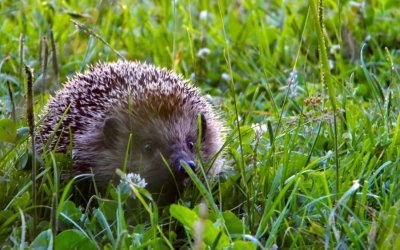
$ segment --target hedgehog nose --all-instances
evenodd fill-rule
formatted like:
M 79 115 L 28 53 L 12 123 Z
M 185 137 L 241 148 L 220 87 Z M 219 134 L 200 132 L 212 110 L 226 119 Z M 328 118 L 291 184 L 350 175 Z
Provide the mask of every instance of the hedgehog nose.
M 194 172 L 195 170 L 195 166 L 196 168 L 194 161 L 190 161 L 192 160 L 188 161 L 184 161 Z M 179 171 L 182 173 L 186 173 L 186 172 L 183 166 L 181 165 L 179 165 Z

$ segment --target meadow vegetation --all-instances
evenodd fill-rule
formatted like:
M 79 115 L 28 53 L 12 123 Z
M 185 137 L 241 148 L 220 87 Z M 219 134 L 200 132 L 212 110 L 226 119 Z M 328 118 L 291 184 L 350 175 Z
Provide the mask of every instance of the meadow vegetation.
M 400 29 L 400 9 L 396 0 L 370 1 L 323 1 L 323 9 L 318 0 L 300 1 L 159 0 L 87 1 L 76 0 L 22 1 L 0 1 L 0 246 L 4 249 L 42 249 L 55 246 L 59 249 L 138 249 L 145 248 L 168 249 L 180 248 L 211 249 L 305 249 L 400 249 Z M 99 61 L 114 61 L 122 58 L 143 61 L 171 69 L 190 79 L 217 106 L 227 125 L 228 133 L 225 148 L 227 171 L 215 182 L 207 182 L 202 175 L 191 175 L 192 184 L 176 203 L 166 208 L 159 208 L 142 188 L 122 184 L 109 188 L 107 193 L 91 197 L 89 205 L 84 207 L 76 201 L 76 179 L 60 181 L 61 169 L 71 164 L 71 156 L 54 153 L 36 156 L 36 192 L 32 192 L 32 155 L 26 111 L 27 82 L 26 65 L 33 70 L 33 97 L 36 122 L 50 96 L 72 75 Z M 138 207 L 132 212 L 128 201 L 134 191 Z

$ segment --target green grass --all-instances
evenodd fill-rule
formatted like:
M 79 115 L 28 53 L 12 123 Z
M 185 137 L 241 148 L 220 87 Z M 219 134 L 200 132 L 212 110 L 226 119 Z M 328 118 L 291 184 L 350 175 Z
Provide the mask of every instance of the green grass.
M 199 1 L 107 1 L 5 1 L 0 2 L 0 210 L 0 246 L 6 249 L 55 246 L 59 249 L 70 249 L 73 242 L 78 242 L 80 249 L 175 248 L 229 248 L 237 249 L 303 248 L 400 249 L 400 120 L 399 112 L 400 10 L 396 0 L 370 1 L 365 6 L 352 1 L 324 1 L 323 18 L 319 24 L 317 1 Z M 158 208 L 143 189 L 121 185 L 91 199 L 91 206 L 83 208 L 73 202 L 74 182 L 60 183 L 60 168 L 70 163 L 70 155 L 44 155 L 37 160 L 44 165 L 37 173 L 37 204 L 33 203 L 28 128 L 26 113 L 26 78 L 24 64 L 34 69 L 34 113 L 39 114 L 50 96 L 72 75 L 99 61 L 112 61 L 121 58 L 148 62 L 172 69 L 190 79 L 219 106 L 229 130 L 225 149 L 228 169 L 210 188 L 203 182 L 201 176 L 192 175 L 193 184 L 180 200 L 169 208 Z M 134 190 L 140 208 L 131 213 L 128 198 Z M 203 58 L 197 55 L 203 47 L 211 52 Z M 8 81 L 12 89 L 12 102 L 7 86 Z

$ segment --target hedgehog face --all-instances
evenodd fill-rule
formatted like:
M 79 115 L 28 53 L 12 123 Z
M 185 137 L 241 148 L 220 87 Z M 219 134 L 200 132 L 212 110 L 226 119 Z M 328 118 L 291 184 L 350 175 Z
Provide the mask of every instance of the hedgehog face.
M 196 147 L 198 132 L 197 117 L 182 117 L 178 118 L 173 116 L 166 119 L 156 118 L 142 127 L 139 123 L 136 128 L 132 130 L 133 138 L 133 159 L 140 159 L 143 163 L 143 173 L 159 173 L 164 170 L 167 175 L 173 173 L 175 180 L 179 183 L 185 180 L 188 176 L 182 164 L 186 164 L 195 171 L 196 153 Z M 157 180 L 156 176 L 148 176 L 152 179 Z M 136 132 L 141 130 L 141 134 Z
M 120 162 L 120 167 L 124 165 L 125 154 L 127 145 L 129 145 L 129 158 L 127 164 L 128 168 L 127 172 L 134 172 L 138 173 L 145 179 L 148 184 L 147 189 L 154 194 L 162 193 L 165 196 L 174 197 L 177 193 L 181 192 L 188 177 L 188 176 L 182 164 L 186 164 L 194 170 L 197 154 L 196 149 L 196 145 L 199 132 L 198 120 L 197 116 L 193 117 L 187 116 L 177 116 L 161 117 L 154 115 L 151 120 L 142 121 L 138 118 L 134 119 L 129 118 L 125 113 L 120 116 L 107 118 L 104 123 L 103 128 L 103 132 L 105 149 L 110 151 L 102 154 L 114 158 L 113 165 L 115 170 L 115 162 Z M 206 133 L 206 124 L 202 115 L 202 135 Z
M 185 181 L 189 178 L 182 164 L 186 164 L 195 170 L 196 154 L 194 148 L 195 145 L 193 141 L 185 142 L 178 141 L 173 144 L 163 139 L 157 140 L 153 140 L 156 138 L 148 138 L 144 139 L 139 137 L 133 137 L 131 158 L 129 160 L 129 171 L 138 172 L 148 183 L 147 189 L 152 193 L 157 194 L 161 193 L 172 197 L 176 194 L 182 191 Z

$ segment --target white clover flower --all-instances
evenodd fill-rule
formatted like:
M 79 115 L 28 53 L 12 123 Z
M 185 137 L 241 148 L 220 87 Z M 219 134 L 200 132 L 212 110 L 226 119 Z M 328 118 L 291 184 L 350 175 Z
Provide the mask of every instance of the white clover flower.
M 208 56 L 211 52 L 208 48 L 202 48 L 198 51 L 197 56 L 199 57 L 204 59 L 204 58 Z
M 147 183 L 144 178 L 140 178 L 142 177 L 138 174 L 134 173 L 129 173 L 122 176 L 121 177 L 121 183 L 131 184 L 137 186 L 141 188 L 145 188 L 147 185 Z
M 257 136 L 260 136 L 264 134 L 268 131 L 268 126 L 265 124 L 257 123 L 252 124 L 251 126 L 254 130 Z
M 231 79 L 231 75 L 225 72 L 221 74 L 221 78 L 226 81 L 229 82 Z
M 199 19 L 202 21 L 206 21 L 207 20 L 209 15 L 208 11 L 204 10 L 202 11 L 201 11 L 199 15 Z

